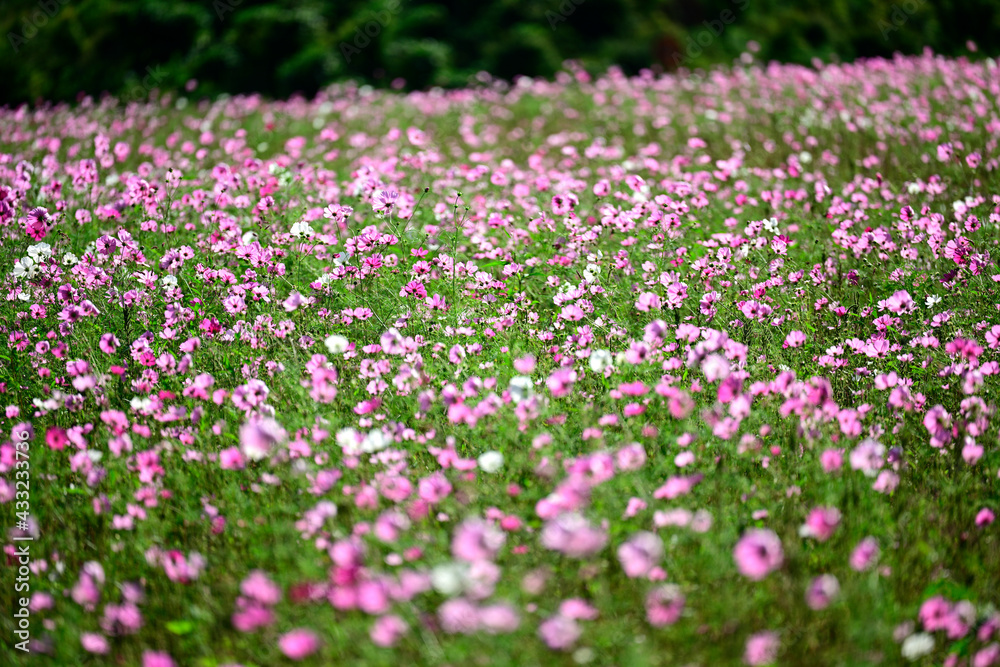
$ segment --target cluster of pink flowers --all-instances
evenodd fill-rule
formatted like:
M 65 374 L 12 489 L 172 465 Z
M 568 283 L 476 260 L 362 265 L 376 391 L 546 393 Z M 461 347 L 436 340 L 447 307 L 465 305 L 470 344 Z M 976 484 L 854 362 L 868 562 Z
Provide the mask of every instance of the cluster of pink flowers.
M 808 628 L 871 622 L 868 594 L 899 574 L 982 583 L 974 600 L 927 599 L 899 638 L 901 656 L 920 658 L 946 642 L 976 642 L 967 665 L 1000 665 L 994 583 L 998 467 L 995 378 L 1000 372 L 997 246 L 1000 112 L 985 102 L 1000 95 L 995 66 L 926 55 L 815 68 L 744 64 L 703 77 L 608 74 L 594 78 L 574 64 L 555 79 L 402 95 L 337 84 L 310 101 L 267 102 L 252 94 L 199 103 L 133 105 L 118 119 L 109 101 L 0 110 L 0 428 L 0 502 L 19 517 L 3 548 L 13 566 L 19 541 L 33 540 L 31 606 L 43 619 L 34 648 L 48 652 L 67 634 L 82 652 L 157 667 L 193 663 L 212 633 L 157 614 L 198 615 L 210 595 L 239 649 L 305 662 L 381 650 L 428 651 L 442 661 L 466 634 L 531 651 L 571 651 L 579 663 L 625 628 L 657 648 L 679 631 L 716 632 L 723 654 L 751 665 L 773 664 Z M 761 600 L 802 616 L 804 630 L 766 626 Z M 734 599 L 761 612 L 751 619 L 718 618 Z M 709 645 L 686 647 L 704 663 L 719 658 Z M 198 641 L 169 643 L 164 634 L 200 633 Z M 923 589 L 878 609 L 904 609 Z M 55 521 L 52 507 L 64 505 L 74 520 Z M 22 487 L 31 463 L 31 502 Z

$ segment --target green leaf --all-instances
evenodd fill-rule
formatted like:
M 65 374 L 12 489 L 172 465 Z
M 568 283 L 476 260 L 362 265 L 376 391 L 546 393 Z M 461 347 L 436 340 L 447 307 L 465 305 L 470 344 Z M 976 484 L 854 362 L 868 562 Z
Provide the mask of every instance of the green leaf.
M 191 633 L 194 629 L 194 625 L 191 621 L 184 619 L 180 620 L 177 620 L 166 623 L 166 629 L 173 634 L 182 636 Z

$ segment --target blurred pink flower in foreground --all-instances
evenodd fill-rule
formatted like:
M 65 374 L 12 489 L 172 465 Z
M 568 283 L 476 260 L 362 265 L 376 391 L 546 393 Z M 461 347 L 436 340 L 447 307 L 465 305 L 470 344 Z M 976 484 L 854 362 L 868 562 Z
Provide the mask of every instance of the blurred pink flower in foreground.
M 740 539 L 734 549 L 733 556 L 738 568 L 743 575 L 753 580 L 761 580 L 773 571 L 781 567 L 783 563 L 783 551 L 780 539 L 773 531 L 765 529 L 751 529 Z

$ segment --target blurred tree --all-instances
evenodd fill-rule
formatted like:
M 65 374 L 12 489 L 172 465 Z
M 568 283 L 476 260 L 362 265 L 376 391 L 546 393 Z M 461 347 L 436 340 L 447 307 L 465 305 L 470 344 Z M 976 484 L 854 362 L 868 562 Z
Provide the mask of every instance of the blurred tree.
M 181 89 L 189 79 L 198 79 L 197 96 L 256 91 L 282 97 L 298 92 L 310 95 L 329 82 L 349 78 L 384 86 L 401 77 L 410 88 L 464 85 L 483 69 L 508 80 L 519 74 L 550 76 L 568 59 L 579 60 L 586 68 L 599 71 L 615 63 L 631 74 L 645 67 L 668 69 L 733 62 L 753 39 L 760 47 L 758 58 L 807 63 L 816 58 L 831 60 L 919 52 L 926 47 L 945 54 L 963 54 L 970 39 L 989 50 L 994 34 L 1000 34 L 1000 4 L 992 0 L 801 0 L 791 4 L 782 0 L 504 0 L 478 3 L 455 0 L 145 0 L 136 3 L 112 0 L 3 0 L 0 25 L 5 53 L 0 59 L 0 104 L 41 100 L 73 100 L 82 92 L 97 95 L 107 92 L 134 98 L 153 88 Z

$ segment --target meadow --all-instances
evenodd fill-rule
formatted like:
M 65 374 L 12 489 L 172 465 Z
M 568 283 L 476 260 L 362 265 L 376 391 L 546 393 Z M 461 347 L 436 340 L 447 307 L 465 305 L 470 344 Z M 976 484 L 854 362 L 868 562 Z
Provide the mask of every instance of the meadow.
M 2 664 L 189 666 L 356 665 L 1000 665 L 1000 457 L 995 417 L 1000 338 L 1000 150 L 1000 74 L 996 62 L 924 55 L 805 67 L 752 61 L 698 73 L 592 76 L 571 63 L 553 80 L 481 81 L 473 88 L 405 93 L 337 83 L 310 99 L 269 100 L 253 95 L 201 100 L 168 93 L 125 104 L 111 97 L 0 110 L 0 493 L 4 534 Z

